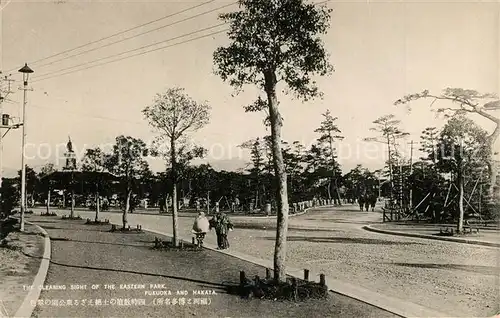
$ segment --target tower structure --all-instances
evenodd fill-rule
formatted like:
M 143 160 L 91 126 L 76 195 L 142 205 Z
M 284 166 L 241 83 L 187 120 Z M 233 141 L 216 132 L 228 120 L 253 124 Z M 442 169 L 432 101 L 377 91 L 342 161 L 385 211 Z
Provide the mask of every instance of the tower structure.
M 75 186 L 74 181 L 74 171 L 75 171 L 77 167 L 76 162 L 76 155 L 73 149 L 73 145 L 70 137 L 68 136 L 67 150 L 65 154 L 64 155 L 66 159 L 65 165 L 62 170 L 71 173 L 69 185 L 71 193 L 71 204 L 70 219 L 74 218 L 75 196 L 74 190 Z
M 73 147 L 72 142 L 70 137 L 68 137 L 68 142 L 66 146 L 67 150 L 64 155 L 66 159 L 65 165 L 62 170 L 71 171 L 76 170 L 77 167 L 76 162 L 76 155 L 73 149 Z

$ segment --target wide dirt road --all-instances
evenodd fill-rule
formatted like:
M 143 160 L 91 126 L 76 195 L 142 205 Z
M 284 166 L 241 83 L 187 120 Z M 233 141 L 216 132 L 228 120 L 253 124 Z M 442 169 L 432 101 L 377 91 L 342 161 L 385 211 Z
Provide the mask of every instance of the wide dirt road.
M 356 207 L 348 205 L 344 208 L 324 208 L 290 219 L 287 259 L 290 266 L 298 268 L 308 268 L 315 272 L 322 272 L 333 278 L 341 280 L 393 297 L 399 298 L 447 313 L 452 317 L 491 316 L 499 311 L 500 261 L 499 249 L 495 248 L 440 241 L 393 236 L 368 232 L 361 229 L 362 225 L 380 221 L 380 214 L 375 212 L 359 212 Z M 246 217 L 235 217 L 236 229 L 230 233 L 231 249 L 263 259 L 273 259 L 275 232 L 272 228 L 276 221 L 272 219 L 254 219 Z M 145 228 L 162 231 L 171 232 L 171 216 L 131 214 L 128 219 L 131 225 L 140 224 Z M 181 217 L 179 228 L 183 235 L 189 235 L 194 217 Z M 107 218 L 116 223 L 121 223 L 121 215 L 117 213 L 102 213 L 100 218 Z M 77 212 L 84 218 L 94 216 L 94 212 Z M 215 245 L 215 234 L 211 233 L 206 239 Z

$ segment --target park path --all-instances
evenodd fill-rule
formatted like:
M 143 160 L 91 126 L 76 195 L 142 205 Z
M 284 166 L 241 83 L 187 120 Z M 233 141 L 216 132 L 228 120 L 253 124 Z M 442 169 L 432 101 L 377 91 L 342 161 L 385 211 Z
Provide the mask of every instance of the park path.
M 490 316 L 499 311 L 500 297 L 498 292 L 500 265 L 499 249 L 495 248 L 372 233 L 361 229 L 363 225 L 380 221 L 382 214 L 375 212 L 361 212 L 354 206 L 348 205 L 341 208 L 322 208 L 290 219 L 287 259 L 290 266 L 297 268 L 308 268 L 315 272 L 322 272 L 331 277 L 389 296 L 412 302 L 442 312 L 446 312 L 455 317 Z M 236 229 L 230 233 L 231 249 L 262 259 L 272 259 L 274 247 L 275 232 L 273 229 L 274 219 L 235 217 Z M 140 224 L 145 228 L 158 231 L 171 232 L 171 220 L 170 216 L 131 214 L 129 218 L 131 225 Z M 190 232 L 193 217 L 180 217 L 179 230 L 185 235 Z M 119 224 L 122 216 L 117 213 L 102 213 L 101 218 L 107 218 Z M 208 234 L 207 242 L 215 244 L 215 234 Z M 81 216 L 93 218 L 94 212 L 79 212 Z
M 341 295 L 331 294 L 328 300 L 311 300 L 295 303 L 267 301 L 242 299 L 226 288 L 238 284 L 240 270 L 250 275 L 264 276 L 264 268 L 242 260 L 210 250 L 152 250 L 154 235 L 150 233 L 110 233 L 109 226 L 85 225 L 83 221 L 65 220 L 51 217 L 29 216 L 29 220 L 42 226 L 51 237 L 52 253 L 50 266 L 45 285 L 48 289 L 41 292 L 33 317 L 250 317 L 303 317 L 313 312 L 312 317 L 394 317 L 394 315 L 372 306 Z

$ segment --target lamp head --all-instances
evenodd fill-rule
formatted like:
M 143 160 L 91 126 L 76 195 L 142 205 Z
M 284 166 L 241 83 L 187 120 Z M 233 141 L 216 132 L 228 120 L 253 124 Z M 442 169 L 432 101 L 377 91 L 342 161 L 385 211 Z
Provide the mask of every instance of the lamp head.
M 25 85 L 27 85 L 28 77 L 29 79 L 29 74 L 33 73 L 34 71 L 29 67 L 28 66 L 26 62 L 25 64 L 22 68 L 18 70 L 21 73 L 23 73 L 23 80 Z

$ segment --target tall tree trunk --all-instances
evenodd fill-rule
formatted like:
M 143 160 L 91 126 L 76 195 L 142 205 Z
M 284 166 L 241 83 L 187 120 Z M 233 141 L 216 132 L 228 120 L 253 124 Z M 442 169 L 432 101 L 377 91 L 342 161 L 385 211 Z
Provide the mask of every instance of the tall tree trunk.
M 464 185 L 463 168 L 462 164 L 458 164 L 458 173 L 459 193 L 459 215 L 457 227 L 457 232 L 462 234 L 463 230 L 464 212 L 464 203 L 463 205 L 464 197 Z
M 499 196 L 498 189 L 495 193 L 495 188 L 497 187 L 498 167 L 498 165 L 492 157 L 488 162 L 489 181 L 488 192 L 487 201 L 490 203 L 498 202 L 498 198 Z
M 168 203 L 169 197 L 168 193 L 165 198 L 165 213 L 167 213 L 168 215 L 169 211 L 169 205 Z
M 210 215 L 210 191 L 207 191 L 207 215 Z
M 252 210 L 256 210 L 259 205 L 259 203 L 261 199 L 261 191 L 260 193 L 261 186 L 260 177 L 261 176 L 257 175 L 256 180 L 256 184 L 257 184 L 256 188 L 255 199 L 254 205 L 252 206 Z
M 496 141 L 500 134 L 500 122 L 496 122 L 496 127 L 492 134 L 488 138 L 489 145 L 490 149 L 490 156 L 487 164 L 488 164 L 489 179 L 488 196 L 487 200 L 491 203 L 492 202 L 496 202 L 498 195 L 498 190 L 495 194 L 495 189 L 497 185 L 498 166 L 494 159 L 495 155 L 498 151 L 495 146 Z
M 400 184 L 399 187 L 399 193 L 400 207 L 402 211 L 404 208 L 404 201 L 403 192 L 404 194 L 403 187 L 404 189 L 403 180 L 403 163 L 402 159 L 400 160 L 399 169 L 400 176 L 399 179 Z
M 98 219 L 100 210 L 100 203 L 99 192 L 97 189 L 96 196 L 96 209 L 95 220 L 96 222 L 100 219 Z
M 177 190 L 177 178 L 176 155 L 175 140 L 172 136 L 170 145 L 171 147 L 171 167 L 173 187 L 172 192 L 172 208 L 173 214 L 172 212 L 173 232 L 173 240 L 174 246 L 178 247 L 178 213 Z
M 178 216 L 177 195 L 177 185 L 174 181 L 172 193 L 172 202 L 173 200 L 172 208 L 173 214 L 172 212 L 173 230 L 173 234 L 174 246 L 178 246 Z
M 335 186 L 336 195 L 338 200 L 338 205 L 341 206 L 342 206 L 341 196 L 339 190 L 337 178 L 334 180 Z
M 71 203 L 70 218 L 72 219 L 74 216 L 74 202 L 75 204 L 74 197 L 74 176 L 72 171 L 71 173 Z
M 47 194 L 47 200 L 46 209 L 48 215 L 50 212 L 50 189 L 49 187 Z
M 338 201 L 339 202 L 335 204 L 341 205 L 341 199 L 340 194 L 338 188 L 338 182 L 337 175 L 335 169 L 336 164 L 333 146 L 333 143 L 331 135 L 329 135 L 329 140 L 330 152 L 332 160 L 333 177 L 334 179 L 333 181 L 336 198 L 334 201 Z
M 286 277 L 286 270 L 285 266 L 286 256 L 286 241 L 288 226 L 288 217 L 289 209 L 287 193 L 287 179 L 281 146 L 281 132 L 282 120 L 278 108 L 278 103 L 276 93 L 276 76 L 274 71 L 266 71 L 264 75 L 265 77 L 265 87 L 268 100 L 269 113 L 271 126 L 271 132 L 274 168 L 275 173 L 278 183 L 277 198 L 277 227 L 275 247 L 274 258 L 274 279 L 277 281 L 285 281 Z
M 393 176 L 392 163 L 392 159 L 391 154 L 392 156 L 390 145 L 390 138 L 391 137 L 387 136 L 388 155 L 389 174 L 390 178 L 390 186 L 391 184 L 390 191 L 390 201 L 391 205 L 393 205 L 394 193 L 394 183 Z
M 130 201 L 132 193 L 132 190 L 128 189 L 127 192 L 126 197 L 125 208 L 123 213 L 122 218 L 123 229 L 125 229 L 128 223 L 127 215 L 129 211 L 130 207 Z
M 71 195 L 71 207 L 70 218 L 73 218 L 74 216 L 75 199 L 74 198 L 74 190 L 72 190 Z
M 331 197 L 331 188 L 332 184 L 331 179 L 330 180 L 327 187 L 327 192 L 328 198 L 329 200 L 333 199 Z

